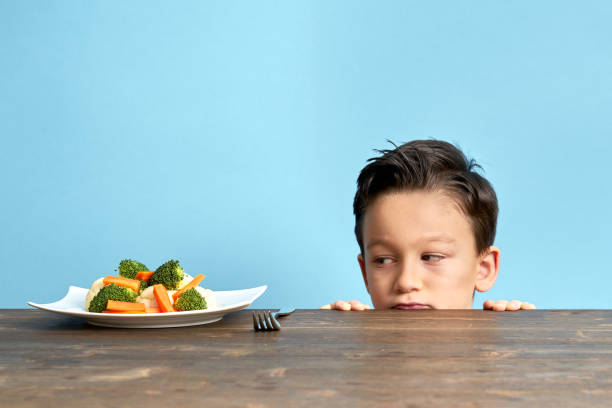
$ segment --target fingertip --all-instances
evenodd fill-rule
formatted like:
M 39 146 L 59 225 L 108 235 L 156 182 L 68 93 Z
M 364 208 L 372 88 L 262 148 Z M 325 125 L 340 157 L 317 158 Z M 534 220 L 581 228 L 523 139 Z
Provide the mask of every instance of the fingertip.
M 522 302 L 521 307 L 521 309 L 526 310 L 535 310 L 536 308 L 534 304 L 527 302 Z
M 513 311 L 519 310 L 521 308 L 522 304 L 522 302 L 518 300 L 512 300 L 512 301 L 508 303 L 507 309 Z
M 331 308 L 337 310 L 341 310 L 343 309 L 343 305 L 347 302 L 344 302 L 343 300 L 339 300 L 333 303 Z
M 506 300 L 500 300 L 496 302 L 495 303 L 493 306 L 493 310 L 498 311 L 505 311 L 508 303 Z
M 365 305 L 364 305 L 359 301 L 356 300 L 352 300 L 348 303 L 350 303 L 352 310 L 359 311 L 365 310 L 364 309 Z
M 320 309 L 330 310 L 331 308 L 331 304 L 328 304 L 321 306 Z

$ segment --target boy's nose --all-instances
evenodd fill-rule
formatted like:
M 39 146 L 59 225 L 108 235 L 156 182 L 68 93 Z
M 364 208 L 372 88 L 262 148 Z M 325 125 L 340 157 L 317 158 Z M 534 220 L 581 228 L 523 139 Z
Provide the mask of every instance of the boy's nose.
M 422 282 L 421 275 L 419 271 L 417 265 L 407 263 L 402 265 L 396 280 L 395 283 L 395 290 L 401 293 L 405 293 L 421 289 L 422 287 Z

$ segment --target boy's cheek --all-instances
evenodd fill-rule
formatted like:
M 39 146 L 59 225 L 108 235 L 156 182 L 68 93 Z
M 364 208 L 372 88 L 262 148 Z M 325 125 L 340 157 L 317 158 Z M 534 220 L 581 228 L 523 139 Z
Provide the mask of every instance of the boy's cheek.
M 375 295 L 377 294 L 370 294 L 372 304 L 375 309 L 386 309 L 390 307 L 379 297 Z
M 383 309 L 391 307 L 390 304 L 392 301 L 389 290 L 386 284 L 377 279 L 369 280 L 367 289 L 371 299 L 372 303 L 376 309 Z

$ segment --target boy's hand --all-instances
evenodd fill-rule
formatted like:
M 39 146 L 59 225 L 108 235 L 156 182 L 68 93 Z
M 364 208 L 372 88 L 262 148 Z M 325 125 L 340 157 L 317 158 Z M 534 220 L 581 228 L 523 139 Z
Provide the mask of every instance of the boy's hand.
M 346 302 L 342 300 L 339 300 L 333 303 L 325 305 L 320 307 L 320 309 L 327 309 L 349 311 L 359 311 L 372 309 L 369 305 L 363 304 L 357 300 L 353 300 L 349 302 Z
M 486 300 L 483 305 L 483 310 L 506 311 L 527 310 L 535 310 L 536 308 L 534 304 L 527 302 L 522 302 L 518 300 L 513 300 L 509 302 L 506 300 L 498 300 L 496 303 L 492 300 Z

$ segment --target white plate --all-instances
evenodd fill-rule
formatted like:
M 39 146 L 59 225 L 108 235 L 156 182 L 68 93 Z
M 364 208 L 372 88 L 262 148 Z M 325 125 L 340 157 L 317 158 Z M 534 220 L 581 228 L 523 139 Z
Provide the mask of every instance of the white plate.
M 44 310 L 72 316 L 85 317 L 89 323 L 98 326 L 128 328 L 158 328 L 200 325 L 214 322 L 222 319 L 225 314 L 248 307 L 254 301 L 266 291 L 266 285 L 250 289 L 227 291 L 214 291 L 218 306 L 214 308 L 203 310 L 165 313 L 135 314 L 111 314 L 87 312 L 84 305 L 88 289 L 70 286 L 68 292 L 65 297 L 55 302 L 46 304 L 39 304 L 32 302 L 26 302 L 31 306 Z

